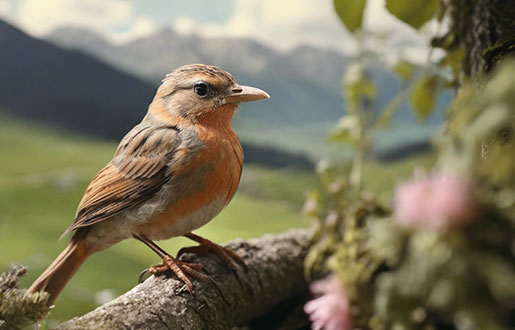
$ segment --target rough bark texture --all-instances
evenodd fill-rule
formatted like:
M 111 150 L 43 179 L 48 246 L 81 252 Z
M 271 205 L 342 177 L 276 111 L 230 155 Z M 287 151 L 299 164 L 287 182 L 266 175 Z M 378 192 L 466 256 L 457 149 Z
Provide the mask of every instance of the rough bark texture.
M 189 294 L 184 285 L 171 275 L 153 276 L 123 295 L 112 301 L 83 316 L 75 318 L 59 325 L 57 329 L 229 329 L 246 323 L 262 315 L 282 302 L 304 296 L 308 289 L 303 273 L 303 261 L 309 247 L 311 238 L 308 230 L 294 230 L 282 234 L 268 235 L 258 239 L 233 241 L 225 246 L 234 250 L 245 260 L 246 268 L 240 268 L 236 271 L 228 270 L 226 266 L 216 255 L 210 254 L 205 256 L 189 255 L 184 256 L 188 261 L 201 263 L 204 267 L 204 272 L 209 275 L 216 285 L 211 283 L 194 281 L 194 295 Z
M 465 50 L 464 66 L 463 67 L 465 73 L 469 76 L 474 77 L 484 70 L 487 72 L 492 69 L 501 57 L 515 53 L 515 0 L 455 0 L 451 1 L 452 7 L 452 25 L 451 29 L 456 33 L 455 40 L 456 45 Z

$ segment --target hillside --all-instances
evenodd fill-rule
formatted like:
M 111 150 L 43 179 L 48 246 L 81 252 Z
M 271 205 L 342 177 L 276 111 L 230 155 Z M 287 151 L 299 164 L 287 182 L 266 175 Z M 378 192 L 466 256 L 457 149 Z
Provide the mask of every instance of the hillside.
M 126 73 L 116 70 L 101 62 L 79 52 L 67 51 L 48 43 L 31 37 L 10 25 L 0 20 L 0 78 L 0 107 L 11 109 L 13 114 L 28 119 L 41 121 L 66 128 L 89 135 L 118 138 L 142 118 L 155 90 L 154 86 Z
M 92 32 L 76 28 L 62 28 L 49 35 L 47 39 L 62 47 L 74 50 L 79 50 L 104 61 L 115 67 L 131 73 L 154 84 L 158 84 L 164 74 L 181 65 L 193 63 L 203 63 L 217 65 L 231 72 L 240 83 L 254 85 L 266 90 L 273 97 L 265 103 L 246 104 L 238 120 L 245 121 L 257 120 L 261 122 L 280 123 L 314 121 L 328 121 L 336 119 L 341 113 L 340 81 L 341 71 L 347 62 L 346 58 L 332 51 L 325 51 L 308 48 L 300 48 L 287 54 L 280 54 L 250 39 L 205 39 L 193 36 L 181 36 L 167 28 L 151 37 L 136 40 L 116 47 Z

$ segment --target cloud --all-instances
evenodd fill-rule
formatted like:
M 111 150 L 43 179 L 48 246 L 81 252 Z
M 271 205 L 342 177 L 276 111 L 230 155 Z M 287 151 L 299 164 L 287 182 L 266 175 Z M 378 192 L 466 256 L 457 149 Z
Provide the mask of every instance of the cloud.
M 132 21 L 130 26 L 128 30 L 119 32 L 115 32 L 111 31 L 109 32 L 103 31 L 105 36 L 109 38 L 113 43 L 119 44 L 128 42 L 132 40 L 145 37 L 153 34 L 159 32 L 160 26 L 155 21 L 148 17 L 144 16 L 140 16 Z
M 199 22 L 187 17 L 176 20 L 173 27 L 182 33 L 193 33 L 208 37 L 241 37 L 254 38 L 266 43 L 278 49 L 286 50 L 302 44 L 309 44 L 324 47 L 334 48 L 348 52 L 355 49 L 355 44 L 351 36 L 343 29 L 332 8 L 332 1 L 294 0 L 252 0 L 234 0 L 234 13 L 223 23 Z
M 12 10 L 12 7 L 9 1 L 10 0 L 0 0 L 0 17 L 5 18 L 3 17 L 8 17 Z
M 130 18 L 132 14 L 132 5 L 124 0 L 47 0 L 43 1 L 39 0 L 19 0 L 17 20 L 18 24 L 32 34 L 39 36 L 43 35 L 60 26 L 66 25 L 71 26 L 83 26 L 99 30 L 107 29 L 127 22 Z
M 173 27 L 178 33 L 183 34 L 190 34 L 197 33 L 196 28 L 198 26 L 196 22 L 192 19 L 188 17 L 180 17 L 174 22 Z
M 256 39 L 276 49 L 286 51 L 301 45 L 310 45 L 334 49 L 350 54 L 356 53 L 358 44 L 353 36 L 347 31 L 339 20 L 333 9 L 333 0 L 233 0 L 232 13 L 223 21 L 213 21 L 193 11 L 175 18 L 171 24 L 180 34 L 195 34 L 205 37 L 242 37 Z M 155 12 L 136 12 L 136 2 L 132 0 L 16 0 L 0 0 L 0 13 L 29 33 L 38 37 L 43 36 L 59 26 L 75 26 L 86 27 L 104 35 L 116 44 L 151 35 L 161 27 Z M 368 0 L 364 24 L 365 30 L 381 36 L 382 42 L 367 42 L 367 46 L 384 51 L 387 56 L 394 57 L 401 53 L 420 62 L 426 60 L 428 52 L 428 39 L 407 25 L 399 21 L 387 12 L 384 6 L 384 0 Z M 177 6 L 167 2 L 159 12 L 166 11 Z
M 335 49 L 347 53 L 356 53 L 358 45 L 354 37 L 347 31 L 339 20 L 333 9 L 332 1 L 328 0 L 319 1 L 313 0 L 235 0 L 233 14 L 224 22 L 218 23 L 202 22 L 190 17 L 182 17 L 174 22 L 173 26 L 179 33 L 188 34 L 192 33 L 207 37 L 244 37 L 257 39 L 277 49 L 288 50 L 300 45 L 306 44 Z M 396 57 L 400 53 L 417 62 L 422 62 L 426 60 L 428 52 L 428 38 L 395 18 L 384 7 L 384 0 L 369 0 L 366 8 L 364 24 L 365 30 L 381 37 L 382 43 L 366 44 L 375 49 L 381 48 L 391 50 L 392 57 Z
M 19 26 L 29 33 L 37 37 L 44 36 L 56 28 L 64 26 L 71 26 L 88 28 L 104 35 L 115 43 L 120 43 L 149 35 L 159 30 L 159 26 L 152 18 L 135 13 L 133 3 L 128 0 L 44 0 L 18 0 L 17 15 L 10 18 Z M 2 5 L 6 0 L 0 0 L 0 14 Z

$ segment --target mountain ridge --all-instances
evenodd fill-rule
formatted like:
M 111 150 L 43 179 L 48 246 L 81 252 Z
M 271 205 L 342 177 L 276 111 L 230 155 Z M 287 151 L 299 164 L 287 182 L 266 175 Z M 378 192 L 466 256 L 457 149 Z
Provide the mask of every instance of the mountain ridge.
M 82 51 L 154 84 L 158 84 L 164 74 L 179 66 L 192 63 L 202 63 L 216 65 L 232 73 L 240 83 L 254 85 L 266 90 L 272 97 L 264 108 L 261 104 L 247 104 L 245 113 L 237 119 L 245 121 L 267 121 L 281 123 L 312 121 L 334 121 L 342 114 L 342 102 L 340 92 L 340 83 L 341 73 L 333 68 L 341 68 L 341 72 L 349 59 L 330 51 L 311 50 L 317 52 L 318 56 L 329 54 L 324 62 L 314 60 L 303 62 L 307 54 L 306 48 L 299 48 L 300 53 L 291 52 L 283 54 L 278 53 L 254 40 L 242 38 L 235 39 L 229 38 L 206 39 L 196 36 L 182 36 L 167 27 L 151 37 L 140 38 L 119 46 L 113 45 L 94 32 L 78 28 L 61 28 L 48 35 L 45 39 L 65 48 Z M 315 75 L 312 71 L 317 71 L 320 75 Z
M 155 87 L 125 72 L 121 72 L 80 52 L 74 51 L 65 51 L 53 45 L 32 37 L 18 29 L 0 20 L 0 76 L 5 79 L 0 79 L 0 105 L 20 117 L 37 120 L 59 126 L 67 127 L 82 133 L 118 139 L 127 129 L 141 120 L 155 92 Z
M 325 123 L 327 129 L 344 114 L 345 101 L 342 97 L 342 74 L 352 58 L 336 51 L 303 45 L 286 52 L 279 52 L 253 39 L 245 38 L 205 38 L 195 35 L 182 35 L 167 27 L 152 35 L 136 39 L 122 45 L 114 45 L 95 32 L 80 28 L 61 27 L 48 34 L 45 39 L 65 48 L 83 51 L 116 67 L 136 75 L 140 78 L 155 84 L 159 82 L 163 74 L 181 65 L 193 63 L 202 63 L 216 65 L 232 73 L 240 83 L 255 85 L 266 90 L 273 97 L 265 104 L 248 104 L 245 111 L 235 121 L 248 124 L 253 122 L 288 125 L 308 122 Z M 376 102 L 378 110 L 384 108 L 403 87 L 404 82 L 371 55 L 367 62 L 365 70 L 377 85 L 377 97 Z M 416 120 L 407 102 L 403 102 L 393 117 L 394 121 L 415 124 Z M 439 122 L 440 118 L 433 116 L 430 121 Z

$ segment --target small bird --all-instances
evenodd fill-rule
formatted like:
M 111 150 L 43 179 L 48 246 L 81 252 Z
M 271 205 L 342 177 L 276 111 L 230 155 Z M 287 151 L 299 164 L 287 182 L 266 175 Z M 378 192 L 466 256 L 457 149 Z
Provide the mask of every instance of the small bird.
M 46 290 L 50 295 L 49 303 L 54 304 L 61 291 L 88 256 L 105 249 L 127 238 L 135 238 L 146 244 L 163 259 L 163 264 L 149 267 L 149 273 L 153 274 L 171 269 L 192 293 L 193 286 L 187 275 L 204 280 L 210 279 L 201 272 L 201 265 L 182 261 L 168 254 L 153 242 L 179 236 L 185 236 L 199 243 L 199 246 L 181 249 L 177 255 L 187 252 L 205 253 L 212 251 L 219 255 L 228 265 L 242 261 L 235 252 L 196 235 L 191 232 L 206 224 L 228 204 L 236 192 L 242 171 L 243 153 L 239 140 L 230 123 L 239 103 L 269 98 L 268 93 L 253 87 L 238 85 L 232 75 L 218 67 L 200 64 L 181 66 L 166 76 L 158 90 L 143 120 L 125 135 L 110 162 L 100 170 L 88 186 L 79 204 L 74 221 L 61 237 L 70 232 L 74 233 L 69 243 L 63 251 L 28 289 L 27 294 Z

